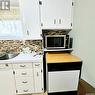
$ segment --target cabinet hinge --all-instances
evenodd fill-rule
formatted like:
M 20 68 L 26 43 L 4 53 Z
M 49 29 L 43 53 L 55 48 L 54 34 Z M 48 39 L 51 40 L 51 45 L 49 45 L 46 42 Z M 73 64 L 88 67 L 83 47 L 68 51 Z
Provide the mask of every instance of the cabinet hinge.
M 42 68 L 41 71 L 42 73 Z
M 39 35 L 42 37 L 42 34 Z
M 15 75 L 15 71 L 13 71 L 14 76 Z
M 42 5 L 42 1 L 39 1 L 39 5 Z
M 42 89 L 43 91 L 43 88 Z
M 74 2 L 72 2 L 72 6 L 74 6 Z
M 16 90 L 16 93 L 18 93 L 18 90 Z

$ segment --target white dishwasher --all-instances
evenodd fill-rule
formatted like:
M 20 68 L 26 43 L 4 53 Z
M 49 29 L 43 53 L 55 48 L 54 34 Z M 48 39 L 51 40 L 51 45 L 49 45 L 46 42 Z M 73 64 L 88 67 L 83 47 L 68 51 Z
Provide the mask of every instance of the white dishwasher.
M 77 63 L 73 62 L 75 63 L 55 63 L 47 64 L 47 71 L 48 69 L 47 77 L 48 83 L 47 81 L 48 87 L 48 95 L 69 95 L 69 91 L 70 93 L 70 95 L 76 95 L 78 86 L 79 79 L 81 68 L 81 64 L 82 66 L 81 62 Z

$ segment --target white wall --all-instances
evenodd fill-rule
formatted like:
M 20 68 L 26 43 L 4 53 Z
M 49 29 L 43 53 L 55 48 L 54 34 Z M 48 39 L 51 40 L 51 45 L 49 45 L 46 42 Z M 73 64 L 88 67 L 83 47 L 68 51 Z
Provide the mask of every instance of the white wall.
M 95 87 L 95 0 L 75 0 L 74 13 L 74 24 L 72 34 L 74 37 L 74 53 L 80 57 L 83 61 L 82 76 L 82 78 L 89 82 L 91 85 Z
M 10 0 L 10 5 L 14 7 L 19 7 L 19 0 Z

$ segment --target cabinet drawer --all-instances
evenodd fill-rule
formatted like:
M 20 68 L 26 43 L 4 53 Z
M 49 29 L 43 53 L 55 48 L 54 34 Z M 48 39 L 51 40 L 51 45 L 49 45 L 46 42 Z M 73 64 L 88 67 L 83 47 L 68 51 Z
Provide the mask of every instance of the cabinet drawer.
M 42 64 L 40 63 L 33 63 L 33 68 L 36 68 L 41 67 Z
M 25 76 L 29 77 L 27 76 L 33 76 L 33 69 L 16 69 L 15 72 L 15 77 L 27 77 Z
M 19 94 L 23 94 L 34 93 L 34 89 L 33 89 L 26 87 L 19 87 L 21 88 L 17 88 L 16 93 Z
M 19 91 L 16 91 L 20 94 L 21 93 L 30 93 L 34 92 L 34 88 L 33 77 L 25 77 L 23 78 L 16 78 L 16 89 Z
M 33 93 L 31 90 L 32 89 L 26 88 L 24 89 L 22 88 L 19 89 L 15 92 L 18 94 L 22 94 Z
M 28 68 L 32 68 L 32 63 L 24 63 L 20 64 L 13 64 L 13 68 L 16 69 L 21 69 Z
M 0 69 L 11 69 L 12 68 L 12 64 L 0 64 Z
M 17 78 L 16 76 L 15 80 L 16 78 L 16 86 L 18 87 L 22 86 L 26 86 L 29 87 L 27 86 L 33 87 L 34 85 L 33 81 L 33 77 L 21 77 Z

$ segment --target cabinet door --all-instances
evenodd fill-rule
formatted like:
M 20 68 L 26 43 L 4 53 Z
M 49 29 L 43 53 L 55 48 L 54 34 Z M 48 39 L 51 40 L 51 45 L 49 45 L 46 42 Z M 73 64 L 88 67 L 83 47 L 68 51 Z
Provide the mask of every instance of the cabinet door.
M 13 72 L 12 70 L 5 70 L 7 69 L 1 70 L 0 68 L 0 95 L 15 95 L 15 84 Z
M 34 71 L 34 75 L 35 87 L 35 93 L 39 93 L 43 92 L 43 76 L 42 72 L 40 68 L 35 68 Z
M 24 32 L 24 38 L 27 39 L 41 39 L 41 35 L 40 37 L 41 33 L 41 27 L 40 20 L 39 5 L 39 0 L 20 0 L 21 13 L 23 26 Z
M 72 27 L 72 23 L 71 25 L 72 21 L 72 0 L 42 0 L 41 11 L 41 23 L 43 24 L 42 28 L 45 29 L 71 29 Z

